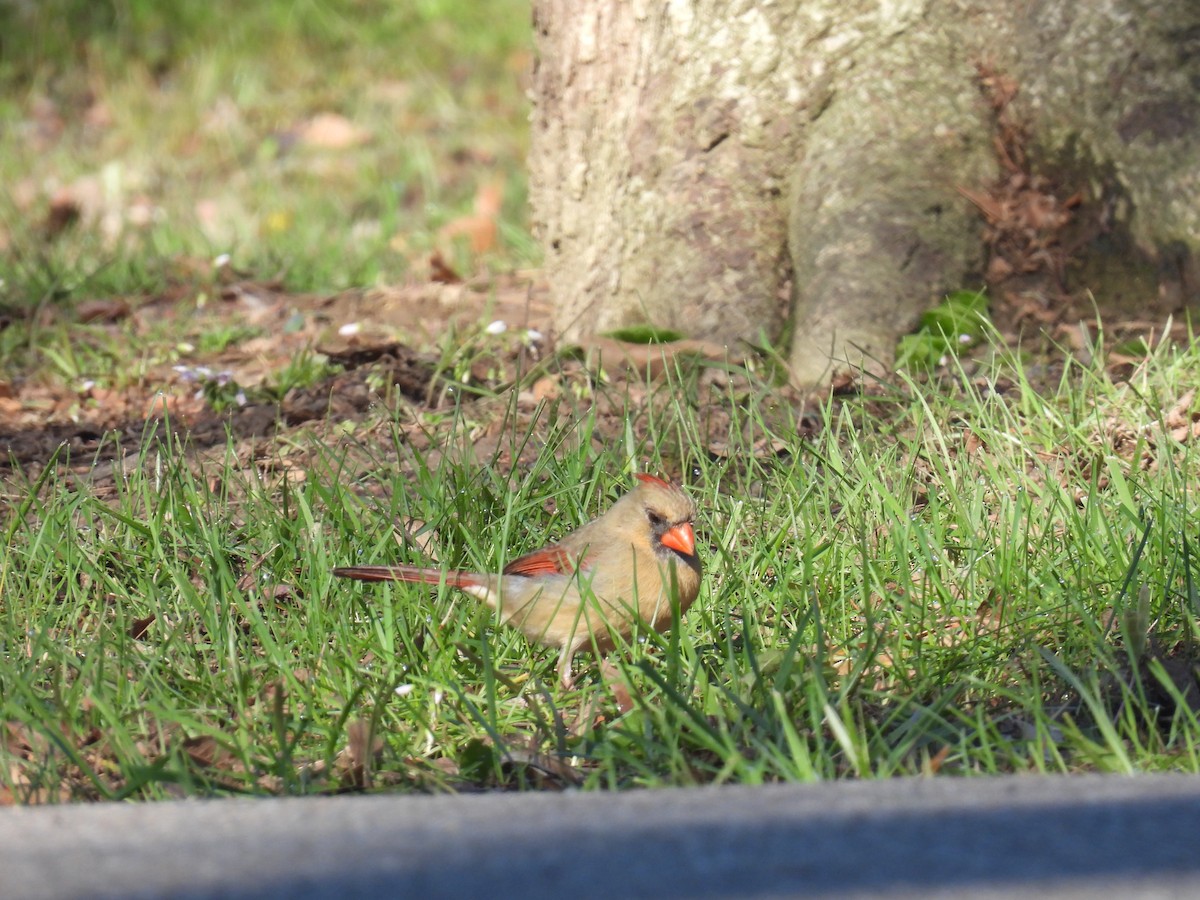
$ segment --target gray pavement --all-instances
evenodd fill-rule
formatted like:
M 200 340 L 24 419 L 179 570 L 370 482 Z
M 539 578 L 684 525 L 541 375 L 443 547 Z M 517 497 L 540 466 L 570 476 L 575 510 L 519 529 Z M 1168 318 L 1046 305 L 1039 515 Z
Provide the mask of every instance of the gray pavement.
M 828 897 L 1200 897 L 1200 778 L 1183 776 L 938 779 L 636 792 L 427 796 L 364 796 L 196 801 L 0 810 L 0 898 L 41 897 L 418 897 L 693 898 L 799 896 Z

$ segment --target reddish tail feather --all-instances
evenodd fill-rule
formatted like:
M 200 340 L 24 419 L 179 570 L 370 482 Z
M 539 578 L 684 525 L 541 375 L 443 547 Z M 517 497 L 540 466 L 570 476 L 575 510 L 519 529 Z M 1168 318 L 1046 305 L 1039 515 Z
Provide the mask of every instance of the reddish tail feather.
M 333 568 L 333 575 L 370 582 L 397 581 L 438 585 L 444 582 L 452 587 L 461 588 L 478 584 L 478 579 L 469 573 L 409 566 L 350 566 Z

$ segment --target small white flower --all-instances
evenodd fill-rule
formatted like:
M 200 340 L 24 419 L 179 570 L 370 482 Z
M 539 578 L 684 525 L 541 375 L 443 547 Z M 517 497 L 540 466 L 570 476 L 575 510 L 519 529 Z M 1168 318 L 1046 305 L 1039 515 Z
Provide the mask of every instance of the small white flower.
M 488 335 L 499 335 L 504 333 L 507 329 L 507 324 L 501 320 L 495 320 L 487 326 L 485 330 Z
M 410 695 L 415 689 L 413 684 L 409 683 L 399 685 L 395 689 L 395 694 L 400 697 L 404 697 Z
M 348 337 L 358 334 L 361 330 L 361 324 L 357 322 L 353 322 L 342 325 L 338 330 L 339 336 Z
M 218 269 L 223 268 L 229 265 L 231 261 L 231 256 L 227 253 L 222 253 L 215 258 L 213 262 L 214 267 Z
M 969 344 L 973 339 L 971 335 L 967 334 L 960 334 L 958 340 L 960 344 Z

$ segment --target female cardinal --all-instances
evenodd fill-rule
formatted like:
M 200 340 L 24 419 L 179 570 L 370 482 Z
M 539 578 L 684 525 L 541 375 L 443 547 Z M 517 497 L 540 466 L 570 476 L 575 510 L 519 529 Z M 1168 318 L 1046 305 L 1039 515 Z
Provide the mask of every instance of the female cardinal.
M 368 581 L 402 581 L 429 584 L 448 583 L 499 611 L 502 620 L 520 629 L 530 640 L 561 649 L 558 671 L 564 687 L 572 688 L 571 659 L 591 639 L 600 652 L 614 648 L 616 634 L 627 639 L 638 619 L 662 632 L 671 622 L 673 598 L 677 598 L 680 615 L 688 609 L 698 594 L 702 569 L 696 553 L 693 523 L 695 504 L 679 487 L 654 476 L 639 474 L 639 484 L 605 513 L 557 542 L 510 562 L 499 575 L 406 566 L 355 566 L 334 568 L 334 575 Z

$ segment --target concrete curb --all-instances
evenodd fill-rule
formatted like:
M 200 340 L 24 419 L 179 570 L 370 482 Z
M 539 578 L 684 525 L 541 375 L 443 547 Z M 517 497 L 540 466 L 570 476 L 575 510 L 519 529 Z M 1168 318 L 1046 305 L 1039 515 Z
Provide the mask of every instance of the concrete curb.
M 379 896 L 523 898 L 836 896 L 939 897 L 1200 897 L 1200 777 L 1166 776 L 906 780 L 605 793 L 494 794 L 467 796 L 371 796 L 195 801 L 0 810 L 0 898 L 241 897 L 333 898 Z

